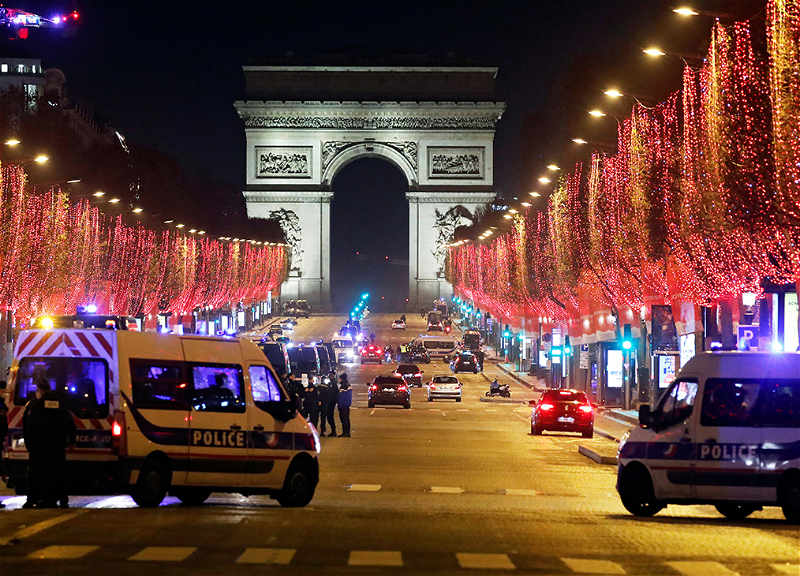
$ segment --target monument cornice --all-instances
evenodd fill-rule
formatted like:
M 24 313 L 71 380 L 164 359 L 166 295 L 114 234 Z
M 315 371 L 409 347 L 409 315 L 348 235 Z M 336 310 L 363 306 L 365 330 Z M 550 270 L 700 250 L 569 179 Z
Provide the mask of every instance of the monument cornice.
M 271 202 L 289 202 L 312 203 L 330 203 L 333 193 L 329 191 L 244 191 L 243 194 L 247 202 Z
M 376 102 L 264 101 L 237 101 L 235 105 L 239 116 L 244 120 L 245 128 L 349 130 L 367 129 L 418 130 L 494 130 L 505 109 L 505 104 L 496 102 Z
M 420 203 L 418 204 L 433 203 L 468 204 L 484 204 L 494 200 L 496 194 L 493 192 L 471 192 L 467 193 L 459 192 L 430 192 L 410 191 L 406 193 L 407 200 L 411 203 Z

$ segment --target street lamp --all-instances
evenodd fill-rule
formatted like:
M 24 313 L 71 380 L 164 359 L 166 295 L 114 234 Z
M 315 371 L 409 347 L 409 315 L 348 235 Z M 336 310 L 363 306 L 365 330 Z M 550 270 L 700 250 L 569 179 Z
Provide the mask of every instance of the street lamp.
M 672 10 L 674 12 L 682 16 L 691 16 L 698 15 L 698 12 L 695 11 L 688 7 L 680 7 Z
M 560 169 L 560 167 L 554 164 L 551 164 L 547 165 L 547 168 L 552 171 L 559 171 Z
M 545 176 L 541 176 L 543 177 L 538 178 L 538 181 L 543 184 L 547 184 L 551 182 L 551 179 Z
M 593 110 L 588 111 L 588 114 L 592 116 L 597 118 L 606 116 L 606 113 L 602 112 L 602 111 L 597 109 L 593 109 Z
M 667 54 L 655 47 L 651 47 L 643 50 L 644 53 L 647 54 L 652 57 L 657 57 L 664 56 Z

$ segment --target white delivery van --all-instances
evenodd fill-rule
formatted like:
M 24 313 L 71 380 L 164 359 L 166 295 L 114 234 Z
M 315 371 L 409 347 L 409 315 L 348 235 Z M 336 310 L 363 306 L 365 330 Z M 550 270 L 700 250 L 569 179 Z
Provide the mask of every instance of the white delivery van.
M 669 504 L 714 504 L 720 513 L 730 518 L 743 518 L 765 506 L 781 506 L 787 520 L 800 524 L 800 353 L 730 352 L 710 352 L 697 355 L 686 364 L 653 408 L 643 405 L 640 409 L 640 426 L 631 430 L 619 444 L 617 490 L 626 509 L 637 516 L 651 516 Z
M 352 338 L 349 334 L 341 335 L 337 333 L 331 337 L 331 342 L 336 354 L 336 362 L 339 364 L 354 363 L 356 355 L 355 350 L 355 346 Z
M 304 506 L 312 499 L 318 480 L 319 438 L 316 431 L 297 411 L 260 348 L 245 339 L 94 329 L 36 329 L 21 331 L 16 345 L 9 386 L 9 434 L 4 451 L 9 486 L 24 494 L 26 488 L 27 453 L 22 432 L 23 408 L 35 389 L 34 370 L 43 371 L 53 390 L 61 393 L 74 416 L 78 430 L 76 447 L 67 451 L 67 483 L 73 493 L 129 492 L 140 506 L 157 506 L 169 492 L 185 503 L 201 504 L 212 491 L 270 495 L 284 506 Z
M 443 336 L 422 336 L 422 335 L 412 340 L 412 346 L 422 346 L 427 350 L 430 360 L 440 359 L 449 362 L 455 354 L 459 346 L 459 342 L 454 338 Z

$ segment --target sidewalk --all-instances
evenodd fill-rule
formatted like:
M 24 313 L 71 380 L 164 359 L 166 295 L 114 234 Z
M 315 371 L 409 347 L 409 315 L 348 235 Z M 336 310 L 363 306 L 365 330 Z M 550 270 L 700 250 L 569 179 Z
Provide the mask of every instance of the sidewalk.
M 596 436 L 601 436 L 601 439 L 584 441 L 578 447 L 578 452 L 596 462 L 603 464 L 616 465 L 617 446 L 622 436 L 632 428 L 638 425 L 638 413 L 633 410 L 624 410 L 616 408 L 608 408 L 600 406 L 596 408 L 594 431 Z M 505 363 L 503 357 L 491 356 L 487 355 L 486 360 L 492 362 L 497 368 L 520 384 L 529 388 L 535 392 L 540 393 L 547 388 L 544 380 L 523 372 L 516 371 L 514 365 Z

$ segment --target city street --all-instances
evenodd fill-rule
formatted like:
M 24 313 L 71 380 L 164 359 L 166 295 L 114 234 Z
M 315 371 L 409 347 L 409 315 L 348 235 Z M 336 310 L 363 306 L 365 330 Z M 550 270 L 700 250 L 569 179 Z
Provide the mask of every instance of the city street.
M 800 574 L 800 530 L 784 521 L 779 508 L 767 508 L 740 522 L 725 519 L 711 506 L 671 506 L 650 519 L 635 518 L 624 509 L 614 489 L 616 467 L 598 464 L 577 453 L 578 444 L 605 443 L 612 450 L 613 442 L 599 437 L 588 441 L 575 434 L 558 433 L 530 436 L 528 400 L 536 395 L 487 364 L 485 375 L 458 374 L 463 384 L 463 402 L 427 401 L 425 387 L 413 389 L 410 411 L 399 407 L 367 408 L 367 383 L 389 366 L 352 364 L 345 367 L 354 388 L 351 438 L 322 438 L 321 477 L 314 499 L 307 508 L 288 509 L 267 498 L 214 494 L 203 506 L 189 507 L 170 497 L 157 509 L 138 509 L 128 496 L 72 497 L 70 510 L 19 510 L 24 499 L 5 490 L 0 494 L 8 509 L 0 511 L 0 573 L 5 575 L 150 574 L 417 574 L 479 574 L 505 572 L 528 574 L 643 574 L 703 576 Z M 422 318 L 408 314 L 408 330 L 389 330 L 393 315 L 369 315 L 364 326 L 365 333 L 375 332 L 378 345 L 406 343 L 425 329 Z M 343 317 L 315 316 L 303 320 L 290 337 L 297 342 L 329 337 L 343 323 Z M 496 374 L 512 384 L 512 402 L 483 398 L 489 381 Z M 449 372 L 446 363 L 421 365 L 426 382 L 433 374 Z

